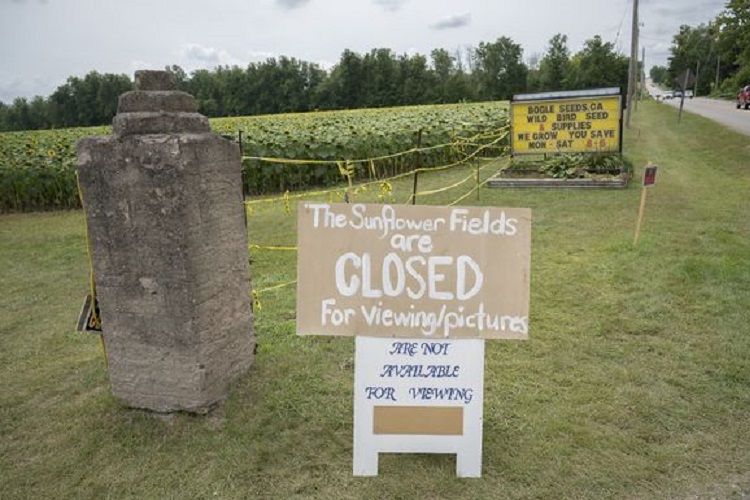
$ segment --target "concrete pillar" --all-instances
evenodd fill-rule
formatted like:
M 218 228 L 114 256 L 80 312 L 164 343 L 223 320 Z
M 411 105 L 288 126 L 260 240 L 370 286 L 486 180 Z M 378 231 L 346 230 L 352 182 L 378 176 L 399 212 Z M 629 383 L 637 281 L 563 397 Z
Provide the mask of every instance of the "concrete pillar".
M 79 177 L 85 204 L 112 391 L 125 405 L 162 412 L 181 410 L 202 413 L 226 397 L 229 383 L 248 369 L 253 359 L 254 345 L 247 243 L 242 201 L 240 152 L 237 145 L 210 132 L 207 118 L 199 113 L 193 96 L 175 90 L 170 74 L 162 71 L 138 71 L 135 75 L 136 90 L 120 95 L 118 110 L 113 122 L 113 135 L 81 139 L 77 145 Z

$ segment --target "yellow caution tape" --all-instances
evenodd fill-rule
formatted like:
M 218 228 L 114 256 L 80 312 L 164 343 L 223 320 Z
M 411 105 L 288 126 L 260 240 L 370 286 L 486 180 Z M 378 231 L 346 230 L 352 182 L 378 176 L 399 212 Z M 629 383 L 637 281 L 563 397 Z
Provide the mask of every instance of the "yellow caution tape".
M 470 144 L 471 142 L 484 137 L 491 137 L 499 133 L 507 131 L 509 127 L 504 127 L 499 129 L 490 135 L 477 135 L 466 138 L 457 138 L 455 141 L 427 147 L 412 148 L 391 154 L 378 156 L 369 158 L 346 160 L 353 163 L 361 163 L 378 161 L 395 158 L 406 155 L 459 145 Z M 342 160 L 301 159 L 299 158 L 286 158 L 259 156 L 243 156 L 241 160 L 251 160 L 260 161 L 268 163 L 277 163 L 303 165 L 307 164 L 314 165 L 325 165 L 338 166 Z
M 258 290 L 254 289 L 252 291 L 252 295 L 254 307 L 254 311 L 260 312 L 262 309 L 261 295 L 264 293 L 282 288 L 291 285 L 296 284 L 297 280 L 286 282 L 275 285 Z
M 83 211 L 85 231 L 85 242 L 87 254 L 87 259 L 89 267 L 89 284 L 91 299 L 92 323 L 93 321 L 95 327 L 99 329 L 101 328 L 101 320 L 98 315 L 96 309 L 96 305 L 97 301 L 96 296 L 96 289 L 92 257 L 92 252 L 90 242 L 88 226 L 82 190 L 77 171 L 76 174 L 76 180 L 79 197 Z
M 248 248 L 258 250 L 281 251 L 295 251 L 299 248 L 296 246 L 284 246 L 266 245 L 250 244 Z
M 101 329 L 101 319 L 98 314 L 96 308 L 97 304 L 96 289 L 93 264 L 88 225 L 84 202 L 83 194 L 78 174 L 76 171 L 76 180 L 78 193 L 83 212 L 85 235 L 85 240 L 87 255 L 87 259 L 89 267 L 89 284 L 91 299 L 91 320 L 95 328 Z M 107 352 L 103 332 L 99 337 L 105 364 L 105 369 L 109 369 Z
M 502 171 L 508 168 L 508 166 L 503 166 L 494 173 L 486 178 L 486 179 L 463 195 L 450 203 L 446 206 L 453 206 L 466 198 L 484 185 Z
M 275 285 L 258 290 L 257 289 L 257 293 L 263 293 L 274 290 L 278 289 L 298 283 L 296 279 L 291 281 L 285 282 Z
M 491 142 L 481 146 L 468 155 L 461 159 L 445 165 L 433 167 L 423 167 L 382 179 L 365 182 L 357 185 L 357 189 L 382 182 L 388 182 L 414 175 L 414 173 L 433 172 L 441 171 L 453 168 L 463 164 L 476 157 L 480 152 L 493 146 L 508 136 L 507 132 Z M 314 191 L 307 191 L 295 194 L 286 195 L 279 197 L 267 198 L 245 201 L 245 205 L 251 205 L 274 202 L 287 199 L 297 199 L 306 197 L 323 195 L 340 191 L 340 187 L 330 189 Z

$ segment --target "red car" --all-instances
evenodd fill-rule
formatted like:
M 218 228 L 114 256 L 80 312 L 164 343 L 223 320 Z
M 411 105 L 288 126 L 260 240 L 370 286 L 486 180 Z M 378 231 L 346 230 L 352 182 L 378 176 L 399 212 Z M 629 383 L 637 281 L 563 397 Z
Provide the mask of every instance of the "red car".
M 750 84 L 740 89 L 736 97 L 736 108 L 739 109 L 742 107 L 745 109 L 750 109 Z

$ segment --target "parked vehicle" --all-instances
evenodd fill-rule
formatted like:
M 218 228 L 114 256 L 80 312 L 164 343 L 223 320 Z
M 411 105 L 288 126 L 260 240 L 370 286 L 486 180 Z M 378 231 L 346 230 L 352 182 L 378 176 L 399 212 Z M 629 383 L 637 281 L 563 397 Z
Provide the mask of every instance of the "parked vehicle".
M 692 90 L 685 90 L 685 97 L 688 98 L 692 99 L 694 95 Z
M 750 85 L 746 85 L 745 87 L 741 88 L 737 94 L 736 101 L 736 108 L 739 109 L 742 107 L 745 109 L 750 109 Z

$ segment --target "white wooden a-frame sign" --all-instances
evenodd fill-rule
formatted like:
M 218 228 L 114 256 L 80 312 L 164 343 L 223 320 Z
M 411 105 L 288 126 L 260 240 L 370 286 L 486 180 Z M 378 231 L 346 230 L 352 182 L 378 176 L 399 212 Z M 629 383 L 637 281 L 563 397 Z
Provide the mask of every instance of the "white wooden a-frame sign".
M 457 477 L 480 477 L 482 460 L 484 339 L 441 340 L 380 338 L 357 336 L 356 341 L 354 396 L 354 439 L 353 470 L 354 476 L 374 476 L 378 474 L 378 454 L 383 452 L 398 453 L 439 453 L 456 454 Z

